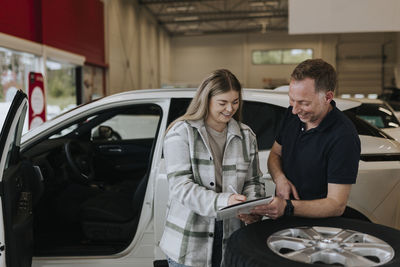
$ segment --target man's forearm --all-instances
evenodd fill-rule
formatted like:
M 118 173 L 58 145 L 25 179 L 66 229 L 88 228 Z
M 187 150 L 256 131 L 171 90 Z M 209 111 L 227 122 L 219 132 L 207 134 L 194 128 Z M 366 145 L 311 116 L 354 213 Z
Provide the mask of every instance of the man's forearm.
M 292 203 L 294 207 L 294 215 L 299 216 L 317 218 L 325 217 L 338 216 L 342 215 L 346 207 L 351 188 L 351 184 L 333 184 L 329 183 L 328 186 L 328 194 L 326 198 L 314 200 L 293 200 Z
M 313 218 L 321 218 L 328 217 L 341 216 L 346 208 L 346 203 L 340 203 L 334 199 L 328 198 L 312 200 L 291 200 L 294 207 L 294 215 L 297 216 Z
M 283 174 L 282 166 L 281 157 L 277 154 L 271 151 L 267 162 L 268 170 L 274 182 L 276 183 L 278 179 L 282 177 L 286 177 L 284 173 Z

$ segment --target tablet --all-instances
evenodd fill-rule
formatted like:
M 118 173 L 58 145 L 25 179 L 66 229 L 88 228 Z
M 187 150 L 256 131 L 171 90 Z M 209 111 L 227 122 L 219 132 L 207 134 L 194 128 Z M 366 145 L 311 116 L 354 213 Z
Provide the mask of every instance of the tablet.
M 217 211 L 217 220 L 221 220 L 229 218 L 235 217 L 239 214 L 249 214 L 251 209 L 256 206 L 270 203 L 273 199 L 273 196 L 266 196 L 268 197 L 259 198 L 239 203 L 224 207 Z

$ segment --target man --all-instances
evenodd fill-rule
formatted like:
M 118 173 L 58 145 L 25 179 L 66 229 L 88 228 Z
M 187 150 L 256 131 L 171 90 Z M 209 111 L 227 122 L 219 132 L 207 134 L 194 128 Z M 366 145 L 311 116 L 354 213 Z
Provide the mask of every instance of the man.
M 337 109 L 333 98 L 337 81 L 335 69 L 326 62 L 320 59 L 312 59 L 300 63 L 293 71 L 289 88 L 289 94 L 290 106 L 287 111 L 275 142 L 272 147 L 268 161 L 268 169 L 276 185 L 276 198 L 268 205 L 262 205 L 253 209 L 254 213 L 268 216 L 273 219 L 283 216 L 298 216 L 315 218 L 322 217 L 340 216 L 344 212 L 352 184 L 356 181 L 360 151 L 360 141 L 354 125 L 342 112 Z

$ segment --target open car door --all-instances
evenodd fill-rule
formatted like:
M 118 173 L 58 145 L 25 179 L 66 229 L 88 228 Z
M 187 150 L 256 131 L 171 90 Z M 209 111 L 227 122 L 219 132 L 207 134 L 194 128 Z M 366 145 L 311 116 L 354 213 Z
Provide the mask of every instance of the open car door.
M 40 191 L 41 179 L 40 170 L 35 169 L 29 161 L 21 159 L 20 154 L 20 143 L 25 116 L 27 108 L 27 96 L 20 90 L 16 94 L 8 112 L 7 116 L 2 127 L 0 138 L 0 151 L 1 155 L 0 164 L 0 250 L 0 267 L 22 267 L 31 266 L 33 251 L 33 216 L 32 209 L 35 201 L 40 195 Z

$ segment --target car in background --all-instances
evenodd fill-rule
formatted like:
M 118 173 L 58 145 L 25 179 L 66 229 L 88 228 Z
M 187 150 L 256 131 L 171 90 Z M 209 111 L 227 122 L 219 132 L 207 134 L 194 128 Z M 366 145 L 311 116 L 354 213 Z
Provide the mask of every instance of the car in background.
M 131 91 L 105 97 L 75 108 L 52 119 L 21 136 L 27 105 L 26 95 L 19 90 L 9 111 L 12 115 L 5 121 L 0 140 L 1 161 L 0 166 L 0 178 L 3 192 L 0 196 L 2 204 L 0 211 L 0 241 L 6 248 L 4 255 L 8 266 L 29 266 L 33 255 L 33 267 L 74 266 L 100 267 L 123 266 L 155 266 L 165 264 L 165 256 L 158 247 L 163 231 L 168 200 L 168 184 L 163 153 L 163 140 L 167 126 L 185 111 L 195 93 L 195 89 L 160 89 Z M 360 102 L 338 99 L 337 107 L 345 112 L 355 125 L 361 139 L 361 157 L 357 182 L 352 188 L 347 208 L 358 216 L 373 222 L 400 229 L 400 144 L 387 134 L 347 111 L 359 106 Z M 259 150 L 260 166 L 268 195 L 274 195 L 274 186 L 267 170 L 267 158 L 282 119 L 289 104 L 288 94 L 268 90 L 245 89 L 243 93 L 243 122 L 250 126 L 256 134 Z
M 400 123 L 398 119 L 395 114 L 395 112 L 391 106 L 386 102 L 382 100 L 378 99 L 358 98 L 347 98 L 345 99 L 356 101 L 358 101 L 362 104 L 349 110 L 349 112 L 353 112 L 357 116 L 371 124 L 376 127 L 384 131 L 398 141 L 400 140 Z

